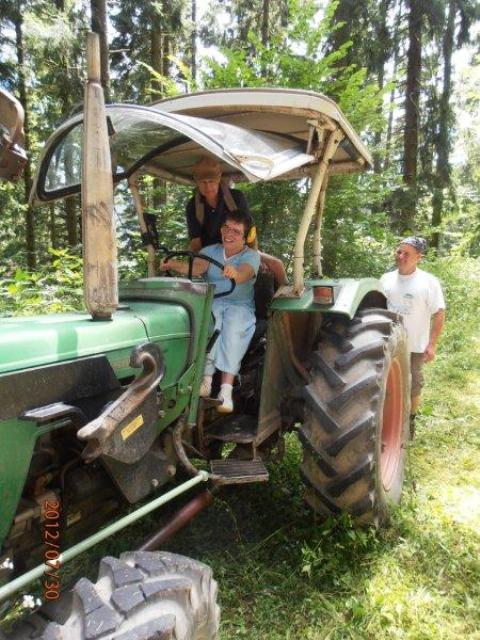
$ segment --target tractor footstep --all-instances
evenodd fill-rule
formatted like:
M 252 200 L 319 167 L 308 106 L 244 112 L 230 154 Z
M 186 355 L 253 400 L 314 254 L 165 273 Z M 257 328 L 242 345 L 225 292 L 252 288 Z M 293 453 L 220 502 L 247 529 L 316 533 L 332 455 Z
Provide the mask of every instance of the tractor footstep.
M 228 416 L 215 421 L 207 430 L 207 436 L 209 440 L 216 440 L 240 444 L 244 444 L 251 443 L 255 437 L 257 432 L 257 418 L 247 415 L 236 415 L 234 416 Z
M 266 481 L 270 478 L 264 463 L 260 460 L 242 460 L 229 459 L 225 460 L 211 460 L 211 473 L 218 477 L 214 480 L 218 484 L 237 484 Z

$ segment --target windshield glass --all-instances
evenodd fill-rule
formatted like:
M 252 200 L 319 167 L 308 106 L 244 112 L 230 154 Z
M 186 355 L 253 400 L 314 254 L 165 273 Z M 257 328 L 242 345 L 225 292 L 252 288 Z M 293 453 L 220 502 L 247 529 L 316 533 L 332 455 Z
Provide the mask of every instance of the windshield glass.
M 60 142 L 55 148 L 50 160 L 45 178 L 44 187 L 46 191 L 53 191 L 74 185 L 79 184 L 81 180 L 82 152 L 83 123 L 81 123 L 72 129 Z
M 248 129 L 219 121 L 161 112 L 150 108 L 127 105 L 107 105 L 107 112 L 113 175 L 115 183 L 129 175 L 144 164 L 146 172 L 180 181 L 192 182 L 192 166 L 206 149 L 221 160 L 225 172 L 241 172 L 251 181 L 273 178 L 313 160 L 312 156 L 307 155 L 299 142 L 277 135 Z M 49 142 L 40 168 L 37 188 L 42 200 L 64 196 L 79 190 L 81 181 L 83 132 L 82 118 L 77 116 L 56 133 Z

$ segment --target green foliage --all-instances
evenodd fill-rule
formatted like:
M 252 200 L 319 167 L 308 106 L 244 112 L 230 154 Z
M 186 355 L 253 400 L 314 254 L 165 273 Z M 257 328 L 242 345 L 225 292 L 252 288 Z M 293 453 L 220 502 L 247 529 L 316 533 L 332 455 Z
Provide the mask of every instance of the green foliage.
M 440 278 L 446 295 L 447 313 L 447 322 L 444 336 L 442 338 L 442 359 L 447 356 L 462 370 L 479 369 L 475 349 L 469 351 L 466 345 L 467 336 L 472 336 L 476 340 L 480 334 L 480 319 L 477 312 L 480 307 L 480 289 L 478 285 L 480 278 L 480 259 L 475 259 L 452 255 L 438 260 L 433 258 L 422 261 L 422 268 L 434 273 Z M 450 373 L 454 373 L 454 367 L 449 367 Z
M 388 200 L 391 184 L 386 183 L 388 176 L 378 176 L 373 173 L 360 176 L 350 177 L 340 177 L 332 179 L 329 184 L 324 226 L 324 271 L 328 276 L 343 277 L 379 276 L 391 267 L 393 251 L 397 240 L 390 227 L 390 217 L 385 205 Z
M 183 250 L 188 248 L 188 233 L 185 218 L 185 211 L 186 203 L 191 196 L 192 190 L 180 185 L 167 185 L 162 181 L 158 181 L 146 175 L 141 182 L 140 188 L 146 212 L 155 215 L 158 234 L 159 243 L 170 250 Z M 125 188 L 119 187 L 116 192 L 117 233 L 119 238 L 119 275 L 121 280 L 130 280 L 137 277 L 144 277 L 147 272 L 147 262 L 146 251 L 142 244 L 138 220 L 134 205 L 129 193 Z M 163 250 L 159 250 L 158 258 L 163 257 Z
M 337 585 L 341 585 L 344 575 L 344 571 L 346 564 L 353 570 L 366 551 L 373 551 L 380 541 L 374 529 L 361 529 L 355 528 L 350 517 L 346 515 L 342 518 L 335 520 L 330 518 L 319 526 L 314 544 L 306 542 L 302 548 L 302 564 L 301 571 L 304 573 L 318 585 L 324 579 L 332 580 L 332 575 Z M 327 540 L 332 541 L 325 549 Z
M 24 238 L 25 228 L 24 221 L 25 211 L 23 185 L 19 183 L 11 184 L 0 182 L 0 209 L 1 213 L 0 236 L 0 277 L 12 272 L 17 266 L 24 264 Z
M 147 70 L 150 74 L 150 81 L 146 86 L 147 91 L 153 96 L 157 95 L 159 99 L 164 98 L 172 97 L 180 93 L 177 81 L 173 78 L 159 72 L 150 65 L 140 60 L 139 65 Z M 176 66 L 184 78 L 186 83 L 187 91 L 190 91 L 193 83 L 190 70 L 178 57 L 169 55 L 168 60 Z
M 56 250 L 50 249 L 51 262 L 44 268 L 31 273 L 17 267 L 12 276 L 0 281 L 0 315 L 29 315 L 43 313 L 52 313 L 64 311 L 70 311 L 80 308 L 83 292 L 82 286 L 83 280 L 81 258 L 71 253 L 67 250 Z
M 221 50 L 224 61 L 209 59 L 204 81 L 208 87 L 246 87 L 275 86 L 308 89 L 325 93 L 338 101 L 339 105 L 347 114 L 353 125 L 361 130 L 378 117 L 379 107 L 383 98 L 376 84 L 367 82 L 365 69 L 350 67 L 338 68 L 338 61 L 344 57 L 348 48 L 348 43 L 326 56 L 323 50 L 327 34 L 331 31 L 335 5 L 330 5 L 319 20 L 320 7 L 317 2 L 310 0 L 301 3 L 296 1 L 289 4 L 289 20 L 285 26 L 271 34 L 269 44 L 263 45 L 258 36 L 258 31 L 252 27 L 246 36 L 246 40 L 240 40 Z
M 176 56 L 180 61 L 180 56 L 186 55 L 190 47 L 189 39 L 190 31 L 186 14 L 187 3 L 183 0 L 160 0 L 156 2 L 140 3 L 129 0 L 121 0 L 110 14 L 115 33 L 112 43 L 112 54 L 111 61 L 113 85 L 117 101 L 136 101 L 140 103 L 148 102 L 152 98 L 158 99 L 158 91 L 162 95 L 169 95 L 176 83 L 183 84 L 185 80 L 182 75 L 184 59 L 174 69 L 170 64 L 171 56 Z M 166 79 L 160 83 L 156 82 L 152 83 L 152 70 Z

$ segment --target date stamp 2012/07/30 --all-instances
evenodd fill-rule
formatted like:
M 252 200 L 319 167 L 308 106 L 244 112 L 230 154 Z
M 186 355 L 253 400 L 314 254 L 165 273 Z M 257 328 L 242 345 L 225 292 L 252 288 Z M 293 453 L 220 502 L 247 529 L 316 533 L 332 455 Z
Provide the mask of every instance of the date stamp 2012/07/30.
M 44 588 L 44 598 L 47 600 L 55 600 L 59 598 L 61 585 L 60 570 L 60 522 L 61 506 L 59 500 L 45 500 L 43 504 L 43 538 L 45 545 L 44 559 L 45 563 L 44 580 L 43 584 Z

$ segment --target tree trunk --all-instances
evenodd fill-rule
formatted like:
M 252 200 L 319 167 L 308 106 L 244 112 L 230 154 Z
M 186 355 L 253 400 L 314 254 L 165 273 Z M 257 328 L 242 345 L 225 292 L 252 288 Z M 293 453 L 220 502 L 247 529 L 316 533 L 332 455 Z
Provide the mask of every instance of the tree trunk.
M 192 22 L 191 45 L 191 72 L 192 82 L 195 86 L 196 83 L 197 71 L 197 64 L 196 60 L 197 56 L 197 11 L 196 0 L 191 0 L 191 16 Z
M 23 173 L 25 201 L 28 202 L 32 184 L 30 157 L 30 142 L 29 111 L 28 96 L 26 84 L 25 61 L 23 39 L 23 16 L 22 9 L 20 6 L 15 22 L 16 46 L 16 51 L 18 66 L 19 97 L 25 113 L 24 120 L 24 129 L 25 141 L 24 145 L 28 160 Z M 32 207 L 27 205 L 25 213 L 25 236 L 27 265 L 28 269 L 33 270 L 36 268 L 36 250 L 34 217 Z
M 49 203 L 49 226 L 50 244 L 53 249 L 58 248 L 58 242 L 56 226 L 55 213 L 55 202 Z
M 78 234 L 78 224 L 79 218 L 78 214 L 77 199 L 73 197 L 65 199 L 65 205 L 66 223 L 68 243 L 69 247 L 74 247 L 79 243 Z
M 171 52 L 171 34 L 165 33 L 162 39 L 162 72 L 165 77 L 170 77 L 170 71 L 171 63 L 169 59 Z
M 434 192 L 432 202 L 432 225 L 434 229 L 432 236 L 431 245 L 438 251 L 440 244 L 440 233 L 439 229 L 442 219 L 444 195 L 444 190 L 450 184 L 450 166 L 449 162 L 450 146 L 451 111 L 450 104 L 452 85 L 451 75 L 452 71 L 452 55 L 454 40 L 456 5 L 456 0 L 449 0 L 447 23 L 443 38 L 442 50 L 443 54 L 443 85 L 439 108 L 439 129 L 436 141 L 436 148 L 437 154 Z
M 358 37 L 359 14 L 361 9 L 361 3 L 356 0 L 339 0 L 338 4 L 335 10 L 334 18 L 335 30 L 328 35 L 327 44 L 327 49 L 328 53 L 336 52 L 347 42 L 352 40 L 352 34 L 357 26 L 355 35 Z M 358 47 L 351 46 L 345 51 L 345 55 L 334 62 L 333 66 L 341 70 L 349 66 L 358 62 L 356 55 L 358 51 Z
M 163 69 L 162 35 L 159 28 L 153 28 L 151 34 L 151 45 L 150 49 L 151 55 L 151 65 L 157 72 L 161 74 Z M 159 96 L 152 95 L 153 100 L 154 98 Z
M 262 17 L 261 34 L 262 42 L 263 46 L 267 46 L 269 42 L 269 28 L 270 0 L 263 0 L 262 9 Z
M 91 0 L 91 17 L 92 31 L 99 35 L 100 43 L 101 67 L 101 82 L 104 92 L 105 103 L 111 102 L 110 87 L 109 64 L 109 48 L 108 41 L 107 18 L 106 0 Z
M 169 43 L 168 38 L 168 34 L 164 33 L 165 29 L 162 30 L 162 25 L 159 20 L 156 20 L 152 26 L 151 37 L 151 65 L 161 76 L 168 77 L 170 67 L 168 57 L 168 49 Z M 154 209 L 159 209 L 166 200 L 166 195 L 167 185 L 166 181 L 156 178 L 153 182 L 152 196 Z M 153 94 L 151 99 L 158 99 L 158 95 Z M 167 52 L 165 49 L 167 46 Z
M 389 97 L 389 107 L 385 151 L 385 157 L 383 167 L 383 171 L 389 168 L 391 160 L 391 153 L 393 130 L 393 121 L 395 97 L 396 92 L 395 87 L 393 87 Z M 402 3 L 401 0 L 398 4 L 397 14 L 395 18 L 393 30 L 393 41 L 392 45 L 393 51 L 393 62 L 392 77 L 396 78 L 400 54 L 400 28 L 402 13 Z
M 407 73 L 405 103 L 404 159 L 403 179 L 406 186 L 406 196 L 401 210 L 400 230 L 404 232 L 412 229 L 417 203 L 417 172 L 420 88 L 421 84 L 422 42 L 422 0 L 408 0 L 407 5 L 409 10 L 408 19 L 409 46 L 407 56 Z
M 80 210 L 78 206 L 78 198 L 72 197 L 65 199 L 63 206 L 64 206 L 68 247 L 74 247 L 79 243 L 78 232 L 78 223 L 80 219 Z M 65 154 L 65 168 L 67 185 L 74 181 L 74 160 L 72 154 L 72 146 L 66 143 L 64 152 Z M 63 115 L 67 115 L 71 107 L 71 97 L 64 87 L 61 87 L 60 98 L 62 102 Z
M 382 47 L 383 55 L 377 55 L 375 62 L 376 72 L 379 90 L 383 90 L 385 79 L 385 64 L 388 54 L 388 50 L 386 46 L 389 40 L 389 36 L 387 22 L 387 16 L 390 0 L 381 0 L 379 8 L 379 19 L 377 29 L 377 36 L 380 42 L 385 45 Z M 380 173 L 382 169 L 382 157 L 380 147 L 382 138 L 383 130 L 378 130 L 374 136 L 374 152 L 373 157 L 375 173 Z M 381 103 L 378 107 L 378 111 L 381 116 L 383 106 Z

